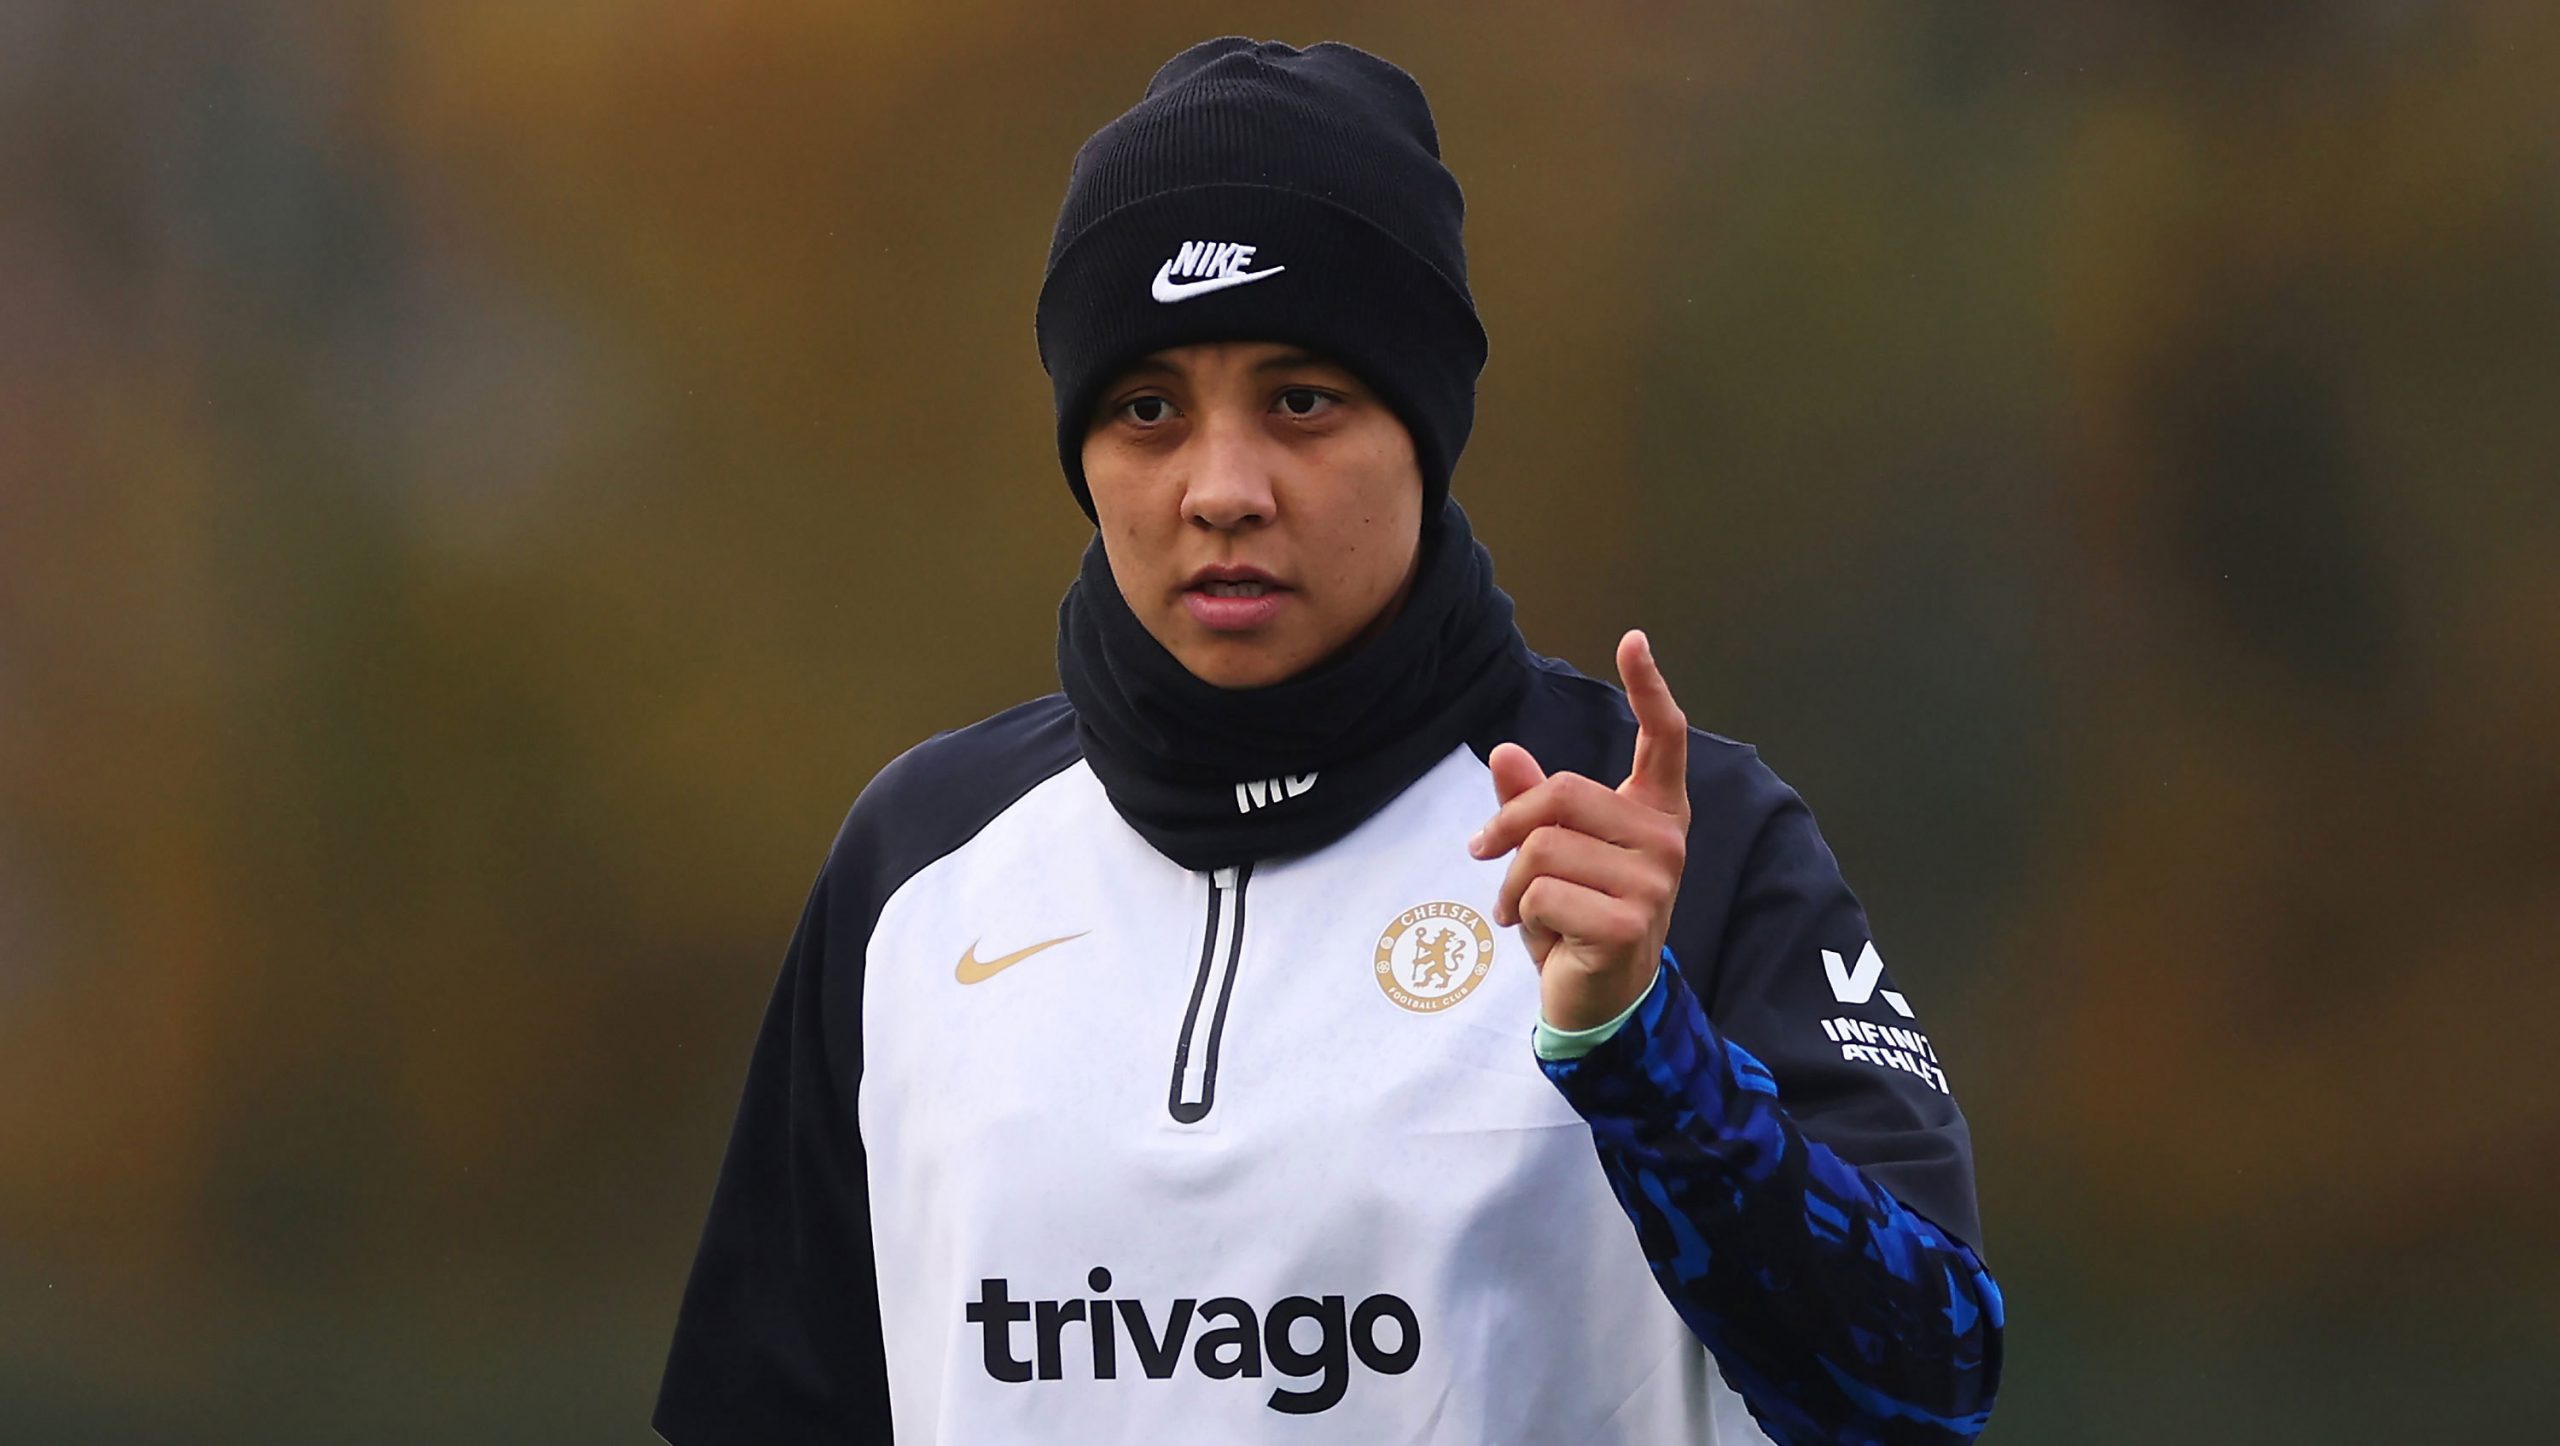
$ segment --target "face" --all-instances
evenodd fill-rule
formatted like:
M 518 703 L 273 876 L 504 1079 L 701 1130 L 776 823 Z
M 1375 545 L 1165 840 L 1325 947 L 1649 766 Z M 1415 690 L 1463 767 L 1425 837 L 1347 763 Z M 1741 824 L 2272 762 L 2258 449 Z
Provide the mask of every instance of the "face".
M 1287 345 L 1233 342 L 1187 346 L 1156 353 L 1117 377 L 1102 393 L 1083 444 L 1082 461 L 1112 574 L 1136 618 L 1190 673 L 1223 688 L 1257 687 L 1294 676 L 1385 624 L 1410 588 L 1418 550 L 1422 486 L 1411 437 L 1393 412 L 1349 371 Z

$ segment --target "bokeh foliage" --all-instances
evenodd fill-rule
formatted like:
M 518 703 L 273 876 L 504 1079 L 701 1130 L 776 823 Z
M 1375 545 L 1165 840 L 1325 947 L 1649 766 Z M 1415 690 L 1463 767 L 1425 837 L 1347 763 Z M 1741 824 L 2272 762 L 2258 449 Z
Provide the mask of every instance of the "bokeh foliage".
M 2560 984 L 2560 90 L 2560 10 L 2539 3 L 1349 6 L 423 3 L 347 6 L 14 0 L 0 9 L 0 1440 L 637 1441 L 763 996 L 819 853 L 868 773 L 915 739 L 1051 687 L 1052 611 L 1085 533 L 1057 475 L 1029 315 L 1067 158 L 1181 44 L 1229 29 L 1358 41 L 1420 75 L 1469 198 L 1474 281 L 1494 350 L 1459 484 L 1539 647 L 1602 670 L 1619 627 L 1648 625 L 1694 718 L 1761 746 L 1813 802 L 1946 1053 L 1977 1130 L 1989 1231 L 2016 1325 L 1997 1441 L 2493 1440 L 2560 1352 L 2560 1258 L 2545 1245 L 2560 1096 L 2545 1080 Z

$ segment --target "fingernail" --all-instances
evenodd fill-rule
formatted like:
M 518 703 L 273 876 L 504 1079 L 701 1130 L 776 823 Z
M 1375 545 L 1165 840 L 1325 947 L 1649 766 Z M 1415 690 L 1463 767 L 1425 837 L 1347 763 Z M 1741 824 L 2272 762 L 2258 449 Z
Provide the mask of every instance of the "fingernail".
M 1471 856 L 1481 858 L 1484 839 L 1483 832 L 1479 831 L 1468 841 L 1467 848 Z

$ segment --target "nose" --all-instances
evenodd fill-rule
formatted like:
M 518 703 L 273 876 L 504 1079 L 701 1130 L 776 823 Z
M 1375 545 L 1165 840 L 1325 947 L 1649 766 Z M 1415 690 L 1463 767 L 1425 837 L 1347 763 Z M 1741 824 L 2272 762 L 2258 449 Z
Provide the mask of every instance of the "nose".
M 1272 484 L 1274 461 L 1257 429 L 1215 412 L 1200 425 L 1193 436 L 1182 501 L 1184 520 L 1192 526 L 1221 531 L 1235 531 L 1269 524 L 1276 510 L 1276 497 Z

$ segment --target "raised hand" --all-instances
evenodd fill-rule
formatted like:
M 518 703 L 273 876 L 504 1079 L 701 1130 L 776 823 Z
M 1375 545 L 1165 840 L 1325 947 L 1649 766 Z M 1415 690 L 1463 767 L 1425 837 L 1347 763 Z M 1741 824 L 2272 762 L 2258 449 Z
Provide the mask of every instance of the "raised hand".
M 1541 1010 L 1551 1028 L 1570 1031 L 1600 1025 L 1621 1013 L 1650 987 L 1663 948 L 1683 867 L 1690 812 L 1686 784 L 1688 727 L 1641 631 L 1629 631 L 1617 645 L 1616 664 L 1639 726 L 1630 775 L 1614 789 L 1571 771 L 1548 775 L 1525 747 L 1506 741 L 1488 756 L 1499 809 L 1469 844 L 1470 855 L 1485 860 L 1516 850 L 1495 906 L 1495 923 L 1518 925 L 1541 974 Z

